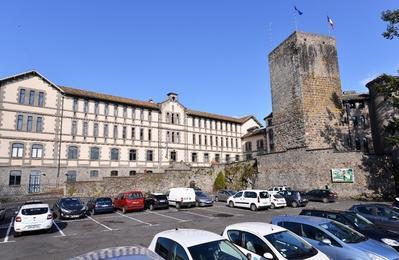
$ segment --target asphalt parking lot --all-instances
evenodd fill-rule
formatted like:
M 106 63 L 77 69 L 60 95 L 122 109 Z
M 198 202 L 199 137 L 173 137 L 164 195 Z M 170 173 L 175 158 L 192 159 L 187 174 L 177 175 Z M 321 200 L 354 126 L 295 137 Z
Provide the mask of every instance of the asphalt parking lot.
M 0 224 L 0 249 L 1 259 L 65 259 L 98 249 L 118 246 L 141 245 L 147 247 L 155 234 L 161 231 L 177 228 L 192 228 L 208 230 L 220 234 L 226 226 L 235 223 L 251 221 L 270 222 L 273 216 L 286 214 L 291 215 L 297 215 L 303 208 L 293 208 L 273 209 L 253 212 L 247 209 L 229 208 L 222 202 L 216 202 L 212 207 L 180 209 L 171 208 L 164 210 L 133 212 L 122 214 L 118 211 L 110 214 L 100 214 L 76 220 L 63 220 L 55 219 L 51 232 L 35 232 L 24 234 L 19 237 L 14 237 L 12 228 L 13 210 L 8 210 L 6 220 Z M 348 209 L 352 205 L 360 202 L 346 200 L 325 204 L 317 202 L 310 202 L 306 208 Z

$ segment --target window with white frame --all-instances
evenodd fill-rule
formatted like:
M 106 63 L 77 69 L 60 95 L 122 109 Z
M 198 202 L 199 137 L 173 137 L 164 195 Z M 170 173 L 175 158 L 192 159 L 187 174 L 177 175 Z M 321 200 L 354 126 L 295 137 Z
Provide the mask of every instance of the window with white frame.
M 34 144 L 32 145 L 31 156 L 33 158 L 42 158 L 43 152 L 43 145 L 39 144 Z
M 24 145 L 20 143 L 16 143 L 12 144 L 12 158 L 21 158 L 23 157 L 24 149 Z
M 9 179 L 9 186 L 19 186 L 21 183 L 21 175 L 22 175 L 20 170 L 12 170 L 11 172 L 10 170 Z
M 76 146 L 69 146 L 68 149 L 68 159 L 72 160 L 76 160 L 78 157 L 78 147 Z
M 119 159 L 119 149 L 115 148 L 112 148 L 111 151 L 111 160 L 116 161 L 120 160 Z
M 21 131 L 23 127 L 23 115 L 18 115 L 17 120 L 17 130 L 20 130 Z
M 90 160 L 99 160 L 99 156 L 100 148 L 96 147 L 91 147 L 90 152 Z
M 147 150 L 146 153 L 146 160 L 149 161 L 153 161 L 153 151 L 151 150 Z
M 33 105 L 32 106 L 34 105 L 35 96 L 35 92 L 34 90 L 30 90 L 29 93 L 29 105 Z

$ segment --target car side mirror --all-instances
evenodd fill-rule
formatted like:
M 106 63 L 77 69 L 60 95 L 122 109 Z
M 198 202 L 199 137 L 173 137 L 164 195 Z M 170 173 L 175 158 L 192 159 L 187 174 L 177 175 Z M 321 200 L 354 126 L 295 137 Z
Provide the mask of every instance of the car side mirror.
M 331 240 L 326 238 L 321 241 L 323 244 L 331 246 L 332 244 Z
M 267 259 L 273 259 L 273 255 L 270 253 L 268 252 L 264 254 L 263 257 Z

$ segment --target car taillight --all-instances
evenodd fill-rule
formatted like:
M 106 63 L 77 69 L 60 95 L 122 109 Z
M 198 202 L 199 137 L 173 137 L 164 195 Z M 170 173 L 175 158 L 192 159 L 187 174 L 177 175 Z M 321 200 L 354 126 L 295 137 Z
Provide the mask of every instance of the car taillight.
M 48 214 L 47 217 L 47 219 L 52 219 L 53 217 L 53 215 L 52 214 Z
M 260 197 L 258 195 L 257 199 L 258 197 L 258 203 L 260 203 Z
M 22 218 L 18 216 L 19 217 L 16 217 L 15 221 L 17 222 L 21 222 L 22 220 Z

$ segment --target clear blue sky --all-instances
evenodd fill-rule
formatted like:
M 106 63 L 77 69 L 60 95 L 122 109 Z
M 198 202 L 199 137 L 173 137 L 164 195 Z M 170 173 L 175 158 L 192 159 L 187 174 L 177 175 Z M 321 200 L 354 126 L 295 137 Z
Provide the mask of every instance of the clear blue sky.
M 337 40 L 340 70 L 343 89 L 365 92 L 364 81 L 384 72 L 394 74 L 399 67 L 399 40 L 386 40 L 381 35 L 386 26 L 380 19 L 381 10 L 399 8 L 398 0 L 332 0 L 328 1 L 312 0 L 281 1 L 257 0 L 170 0 L 80 1 L 1 0 L 0 31 L 1 36 L 0 59 L 0 78 L 29 70 L 35 69 L 57 84 L 145 100 L 152 98 L 158 102 L 164 100 L 167 92 L 174 91 L 180 95 L 180 101 L 188 108 L 234 116 L 253 114 L 260 120 L 271 111 L 271 103 L 267 54 L 294 30 L 293 8 L 294 3 L 304 14 L 298 18 L 298 30 L 310 32 L 328 34 L 326 14 L 334 20 L 336 27 L 332 34 Z

